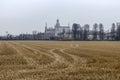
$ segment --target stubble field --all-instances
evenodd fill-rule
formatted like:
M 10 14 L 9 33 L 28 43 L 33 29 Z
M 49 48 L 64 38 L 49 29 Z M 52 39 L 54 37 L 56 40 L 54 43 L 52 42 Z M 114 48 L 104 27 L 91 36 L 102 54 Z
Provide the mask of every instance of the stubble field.
M 1 41 L 0 44 L 0 80 L 120 80 L 120 42 L 105 42 L 103 41 L 99 42 L 95 41 L 91 42 L 83 41 L 79 42 L 79 41 L 33 41 Z

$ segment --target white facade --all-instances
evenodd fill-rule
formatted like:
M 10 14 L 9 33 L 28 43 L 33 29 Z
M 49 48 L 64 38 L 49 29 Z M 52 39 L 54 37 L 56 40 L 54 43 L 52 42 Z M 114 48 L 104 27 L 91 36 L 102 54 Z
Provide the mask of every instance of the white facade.
M 55 37 L 60 37 L 60 34 L 63 34 L 65 36 L 63 37 L 69 38 L 70 33 L 69 35 L 70 31 L 70 29 L 69 25 L 67 26 L 61 26 L 58 19 L 57 20 L 55 27 Z
M 63 37 L 67 39 L 69 39 L 70 35 L 70 27 L 68 26 L 61 26 L 58 19 L 57 18 L 56 25 L 55 24 L 54 28 L 47 28 L 47 24 L 46 23 L 45 32 L 45 39 L 50 39 L 50 37 L 54 37 L 61 38 L 62 37 L 63 39 Z

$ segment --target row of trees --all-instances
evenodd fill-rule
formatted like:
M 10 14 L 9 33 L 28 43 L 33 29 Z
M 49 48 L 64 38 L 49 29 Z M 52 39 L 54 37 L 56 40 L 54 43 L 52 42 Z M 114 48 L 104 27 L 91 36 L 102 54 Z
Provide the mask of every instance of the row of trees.
M 114 22 L 112 25 L 111 30 L 107 32 L 107 31 L 104 30 L 104 27 L 102 23 L 98 24 L 96 22 L 93 26 L 93 28 L 94 29 L 90 30 L 90 26 L 87 24 L 86 24 L 83 26 L 79 25 L 81 24 L 74 23 L 72 27 L 72 32 L 74 41 L 75 40 L 120 40 L 120 23 L 115 24 Z
M 65 33 L 65 31 L 63 28 L 63 32 L 59 34 L 60 35 L 56 38 L 57 37 L 53 37 L 51 36 L 50 40 L 72 40 L 70 39 L 75 40 L 120 40 L 120 23 L 114 24 L 116 23 L 113 23 L 111 29 L 107 31 L 104 30 L 104 27 L 102 23 L 98 24 L 96 22 L 93 26 L 92 30 L 91 31 L 90 26 L 89 24 L 85 24 L 84 26 L 79 25 L 81 24 L 74 23 L 72 27 L 72 31 L 71 29 L 68 33 Z M 3 40 L 45 40 L 45 33 L 39 33 L 35 31 L 33 31 L 33 34 L 22 34 L 15 36 L 14 36 L 10 34 L 9 35 L 7 31 L 6 35 L 7 34 L 6 36 L 1 36 L 0 39 Z M 72 38 L 71 36 L 72 34 Z

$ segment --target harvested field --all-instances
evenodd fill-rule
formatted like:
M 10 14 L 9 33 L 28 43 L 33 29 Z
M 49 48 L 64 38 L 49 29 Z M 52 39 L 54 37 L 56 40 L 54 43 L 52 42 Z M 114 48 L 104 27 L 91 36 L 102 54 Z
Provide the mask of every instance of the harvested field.
M 86 41 L 60 41 L 1 41 L 0 44 L 0 80 L 120 80 L 120 42 L 91 41 L 90 42 Z

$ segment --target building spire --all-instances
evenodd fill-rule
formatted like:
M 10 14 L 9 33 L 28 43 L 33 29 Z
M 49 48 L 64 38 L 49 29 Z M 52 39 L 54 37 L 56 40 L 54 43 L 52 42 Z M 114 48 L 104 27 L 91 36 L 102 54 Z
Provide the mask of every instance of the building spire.
M 59 19 L 56 20 L 56 26 L 55 24 L 56 29 L 58 27 L 60 27 Z
M 57 17 L 57 23 L 59 23 L 59 19 Z
M 47 21 L 45 24 L 45 33 L 47 29 Z

